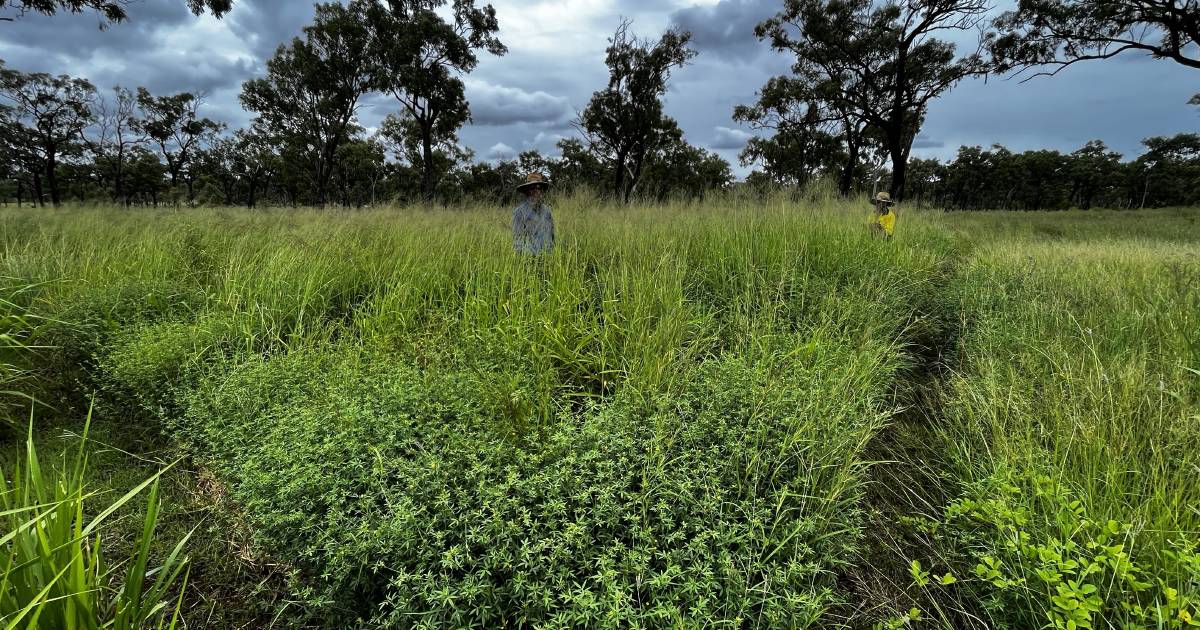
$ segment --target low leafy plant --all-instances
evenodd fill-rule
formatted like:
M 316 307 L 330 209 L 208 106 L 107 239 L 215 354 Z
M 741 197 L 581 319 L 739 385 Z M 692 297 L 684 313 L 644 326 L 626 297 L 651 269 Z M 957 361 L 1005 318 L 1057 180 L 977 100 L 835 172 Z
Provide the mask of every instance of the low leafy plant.
M 1184 629 L 1200 625 L 1200 559 L 1195 540 L 1182 536 L 1171 542 L 1172 549 L 1149 549 L 1139 546 L 1138 530 L 1133 524 L 1092 518 L 1083 500 L 1063 483 L 1047 475 L 1001 470 L 966 496 L 948 505 L 943 521 L 924 525 L 958 551 L 957 560 L 966 569 L 962 587 L 978 593 L 971 600 L 980 602 L 995 624 L 1004 627 L 1046 627 L 1062 630 L 1086 629 L 1103 627 Z M 1166 558 L 1152 565 L 1142 557 L 1159 552 Z M 914 586 L 927 586 L 932 579 L 921 571 Z

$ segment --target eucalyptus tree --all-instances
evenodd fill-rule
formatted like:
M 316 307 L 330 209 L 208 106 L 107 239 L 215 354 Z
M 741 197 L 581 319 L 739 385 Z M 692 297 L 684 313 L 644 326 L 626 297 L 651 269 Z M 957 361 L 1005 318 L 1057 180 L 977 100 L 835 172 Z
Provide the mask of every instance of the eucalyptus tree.
M 739 105 L 734 109 L 733 120 L 747 124 L 757 130 L 773 132 L 771 137 L 752 137 L 739 156 L 743 165 L 761 164 L 765 172 L 777 182 L 801 186 L 818 172 L 834 167 L 840 169 L 839 190 L 844 196 L 850 193 L 863 148 L 865 123 L 851 111 L 834 108 L 840 103 L 835 99 L 823 99 L 812 92 L 810 84 L 790 76 L 778 76 L 770 79 L 758 93 L 759 101 L 752 105 Z
M 989 47 L 1001 71 L 1026 70 L 1037 67 L 1048 68 L 1033 75 L 1052 74 L 1081 61 L 1108 59 L 1124 53 L 1139 53 L 1173 61 L 1187 67 L 1200 69 L 1200 3 L 1195 0 L 1019 0 L 1017 7 L 1000 15 L 995 23 L 1000 34 Z
M 374 89 L 378 75 L 372 50 L 372 38 L 367 19 L 368 2 L 354 1 L 346 5 L 335 3 L 317 4 L 314 22 L 303 29 L 303 35 L 280 47 L 268 63 L 266 76 L 246 81 L 239 99 L 246 109 L 257 114 L 254 124 L 256 133 L 264 134 L 281 147 L 284 154 L 294 156 L 306 178 L 316 204 L 322 206 L 327 202 L 330 179 L 333 175 L 340 146 L 349 140 L 361 98 Z
M 441 10 L 450 0 L 382 0 L 370 2 L 367 13 L 371 31 L 371 53 L 375 63 L 374 81 L 378 89 L 395 97 L 416 136 L 420 149 L 415 166 L 421 170 L 421 194 L 427 202 L 433 198 L 439 170 L 436 146 L 454 142 L 458 129 L 470 119 L 470 110 L 461 76 L 474 70 L 479 63 L 478 50 L 499 56 L 508 51 L 497 37 L 499 26 L 494 8 L 489 4 L 477 7 L 474 0 L 454 0 L 449 11 Z
M 40 176 L 44 176 L 48 186 L 52 203 L 56 206 L 61 204 L 57 168 L 62 158 L 78 151 L 80 134 L 93 120 L 92 110 L 96 96 L 96 88 L 89 81 L 64 75 L 54 76 L 44 73 L 25 73 L 0 66 L 0 98 L 7 100 L 14 113 L 17 128 L 12 132 L 19 135 L 22 150 L 36 163 L 35 188 L 40 188 Z
M 147 140 L 145 132 L 141 129 L 138 119 L 137 97 L 132 90 L 116 86 L 111 99 L 99 98 L 93 110 L 94 123 L 81 137 L 91 154 L 98 173 L 111 185 L 111 198 L 113 202 L 121 201 L 128 206 L 130 200 L 125 184 L 125 168 L 130 151 L 135 147 L 143 145 Z
M 86 10 L 96 11 L 103 21 L 101 24 L 124 21 L 127 17 L 126 7 L 131 4 L 130 0 L 0 0 L 0 8 L 8 13 L 0 13 L 0 22 L 12 22 L 30 13 L 54 15 L 60 12 L 73 13 L 80 13 Z M 232 9 L 232 0 L 186 0 L 187 7 L 196 15 L 208 12 L 219 18 Z
M 986 74 L 990 67 L 981 52 L 991 36 L 987 31 L 988 0 L 887 0 L 785 0 L 782 11 L 756 26 L 755 35 L 770 42 L 773 49 L 793 54 L 792 77 L 806 87 L 800 93 L 811 99 L 819 111 L 830 112 L 871 128 L 878 136 L 892 163 L 891 195 L 898 198 L 903 194 L 906 169 L 912 144 L 922 124 L 929 103 L 967 77 Z M 979 32 L 979 47 L 970 54 L 958 56 L 955 43 L 937 38 L 946 32 Z M 822 113 L 815 124 L 827 124 L 830 115 Z
M 187 186 L 187 198 L 190 205 L 194 197 L 194 180 L 189 171 L 196 154 L 224 128 L 222 124 L 208 118 L 200 117 L 198 112 L 203 103 L 202 96 L 186 92 L 173 95 L 153 96 L 144 88 L 138 87 L 137 100 L 141 115 L 135 126 L 155 144 L 167 165 L 172 187 L 177 187 L 181 181 Z
M 588 139 L 591 150 L 611 165 L 613 193 L 626 202 L 630 201 L 642 176 L 648 158 L 661 143 L 668 142 L 678 125 L 664 114 L 662 101 L 672 70 L 684 66 L 698 53 L 689 47 L 691 36 L 690 32 L 673 29 L 666 31 L 656 43 L 630 33 L 631 21 L 623 20 L 609 40 L 605 61 L 610 75 L 607 87 L 594 93 L 575 125 Z

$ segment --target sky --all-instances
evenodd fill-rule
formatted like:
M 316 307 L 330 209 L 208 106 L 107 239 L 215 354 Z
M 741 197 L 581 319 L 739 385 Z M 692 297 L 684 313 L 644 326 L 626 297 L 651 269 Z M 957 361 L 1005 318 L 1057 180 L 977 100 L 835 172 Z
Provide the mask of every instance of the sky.
M 769 77 L 788 72 L 789 59 L 753 37 L 753 26 L 780 9 L 781 0 L 493 0 L 508 55 L 497 57 L 482 52 L 479 67 L 465 79 L 473 121 L 460 132 L 460 141 L 482 159 L 510 159 L 531 148 L 553 156 L 558 138 L 575 136 L 571 121 L 608 78 L 603 56 L 607 40 L 623 17 L 633 20 L 633 32 L 650 38 L 673 26 L 691 30 L 699 54 L 690 65 L 674 73 L 665 101 L 666 112 L 678 121 L 688 142 L 720 153 L 742 176 L 750 169 L 738 165 L 738 153 L 754 131 L 731 120 L 736 104 L 750 103 Z M 131 0 L 128 21 L 99 29 L 97 15 L 27 16 L 15 22 L 0 22 L 0 56 L 10 68 L 85 77 L 102 89 L 144 86 L 157 94 L 189 91 L 206 93 L 203 114 L 237 128 L 251 120 L 237 102 L 242 82 L 264 72 L 266 59 L 312 20 L 313 4 L 304 0 L 235 0 L 235 9 L 222 19 L 192 16 L 182 0 Z M 1078 64 L 1053 77 L 1025 81 L 1001 77 L 965 81 L 931 104 L 925 125 L 914 146 L 914 156 L 950 160 L 960 146 L 1002 144 L 1015 151 L 1046 148 L 1070 152 L 1097 138 L 1131 159 L 1141 151 L 1140 140 L 1151 136 L 1200 131 L 1200 110 L 1186 103 L 1200 88 L 1200 71 L 1131 53 L 1109 61 Z M 369 128 L 399 106 L 392 97 L 374 96 L 363 101 L 359 122 Z

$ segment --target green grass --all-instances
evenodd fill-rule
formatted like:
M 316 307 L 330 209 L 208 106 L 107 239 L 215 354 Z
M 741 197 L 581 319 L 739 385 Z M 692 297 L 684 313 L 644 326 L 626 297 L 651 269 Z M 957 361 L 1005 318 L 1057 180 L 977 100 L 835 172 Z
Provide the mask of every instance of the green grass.
M 541 260 L 513 256 L 503 209 L 391 210 L 364 213 L 82 210 L 6 212 L 0 216 L 1 274 L 24 288 L 8 308 L 46 318 L 35 339 L 47 347 L 30 366 L 43 399 L 70 402 L 97 391 L 97 428 L 113 439 L 187 456 L 163 511 L 171 533 L 206 515 L 197 539 L 187 619 L 197 625 L 237 627 L 238 623 L 382 627 L 463 625 L 738 626 L 868 625 L 912 606 L 941 625 L 1027 627 L 1052 623 L 1057 591 L 1006 545 L 1014 527 L 1029 545 L 1096 541 L 1113 519 L 1134 569 L 1110 574 L 1093 626 L 1144 619 L 1120 603 L 1193 614 L 1200 583 L 1188 546 L 1197 542 L 1200 414 L 1200 231 L 1195 210 L 1057 214 L 902 212 L 895 241 L 872 240 L 863 208 L 827 199 L 722 200 L 696 205 L 621 208 L 572 197 L 555 202 L 561 247 Z M 232 602 L 220 620 L 211 615 L 240 583 L 267 603 Z M 956 580 L 942 587 L 908 573 L 910 559 Z M 984 557 L 1003 560 L 1005 579 L 971 573 Z M 872 492 L 884 473 L 913 482 L 902 492 Z M 118 482 L 129 460 L 111 459 Z

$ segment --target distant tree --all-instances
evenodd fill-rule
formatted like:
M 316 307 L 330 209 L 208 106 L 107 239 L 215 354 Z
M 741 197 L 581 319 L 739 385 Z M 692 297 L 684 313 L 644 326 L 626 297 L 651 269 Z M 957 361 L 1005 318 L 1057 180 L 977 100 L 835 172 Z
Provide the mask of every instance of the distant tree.
M 201 204 L 212 205 L 218 203 L 226 205 L 234 205 L 241 184 L 238 171 L 239 149 L 236 138 L 228 136 L 222 136 L 214 139 L 208 146 L 197 151 L 193 160 L 193 166 L 190 170 L 193 177 L 201 183 L 203 192 L 201 199 Z
M 981 28 L 990 8 L 986 0 L 890 0 L 881 3 L 870 0 L 785 0 L 783 11 L 756 26 L 756 36 L 770 40 L 772 48 L 794 54 L 792 74 L 805 88 L 801 94 L 824 105 L 819 111 L 836 112 L 876 130 L 892 161 L 891 195 L 898 198 L 904 194 L 906 169 L 912 143 L 922 125 L 928 104 L 964 78 L 986 73 L 989 67 L 979 51 L 957 58 L 955 44 L 936 37 L 944 32 L 971 31 Z
M 342 206 L 346 208 L 355 207 L 360 208 L 366 205 L 374 205 L 379 181 L 385 173 L 385 150 L 382 143 L 376 138 L 355 138 L 339 147 L 339 156 L 334 177 L 334 181 Z
M 755 129 L 775 132 L 771 138 L 752 138 L 740 156 L 743 165 L 759 164 L 780 183 L 801 185 L 819 170 L 837 166 L 838 186 L 842 196 L 849 195 L 865 148 L 867 124 L 857 111 L 840 98 L 825 98 L 813 90 L 813 85 L 809 81 L 788 76 L 772 77 L 758 93 L 759 101 L 753 105 L 738 105 L 734 111 L 733 120 L 746 123 Z
M 637 37 L 629 32 L 631 21 L 623 20 L 610 39 L 605 61 L 610 73 L 608 87 L 594 94 L 576 124 L 587 137 L 591 150 L 610 164 L 613 177 L 612 190 L 617 197 L 628 203 L 636 191 L 648 158 L 660 143 L 667 140 L 676 124 L 663 113 L 662 97 L 673 69 L 684 65 L 698 53 L 688 46 L 692 35 L 685 31 L 667 30 L 656 43 Z
M 730 164 L 718 155 L 687 143 L 679 134 L 669 141 L 662 143 L 646 168 L 644 179 L 647 183 L 643 188 L 643 198 L 651 198 L 660 202 L 670 199 L 703 199 L 708 193 L 724 190 L 730 186 L 734 178 Z
M 457 131 L 471 116 L 461 75 L 471 72 L 478 64 L 477 51 L 482 50 L 495 55 L 504 55 L 508 50 L 496 37 L 499 27 L 494 8 L 489 4 L 478 8 L 473 0 L 454 0 L 448 21 L 439 10 L 450 0 L 383 0 L 371 3 L 366 13 L 372 34 L 371 58 L 375 60 L 375 82 L 378 88 L 396 98 L 414 127 L 420 148 L 419 158 L 411 163 L 421 171 L 421 193 L 426 202 L 432 200 L 437 183 L 438 169 L 434 153 L 437 145 L 451 142 Z
M 945 178 L 947 169 L 935 159 L 915 159 L 910 162 L 906 179 L 906 190 L 904 198 L 915 203 L 919 207 L 935 200 L 939 185 Z
M 40 181 L 40 175 L 44 175 L 49 188 L 52 203 L 57 206 L 62 203 L 56 168 L 63 157 L 79 150 L 79 138 L 82 130 L 92 122 L 92 109 L 96 95 L 95 87 L 86 80 L 63 75 L 53 76 L 43 73 L 27 74 L 0 66 L 0 97 L 8 100 L 15 113 L 15 118 L 21 128 L 15 131 L 27 158 L 31 157 L 37 162 L 39 174 L 34 179 Z M 35 183 L 35 188 L 40 188 L 40 183 Z
M 247 208 L 255 208 L 261 192 L 268 188 L 271 181 L 280 168 L 280 158 L 267 137 L 251 130 L 238 130 L 234 136 L 235 157 L 233 170 L 245 192 L 244 202 Z
M 546 157 L 536 150 L 528 150 L 519 154 L 517 160 L 518 171 L 522 174 L 526 175 L 532 172 L 539 172 L 545 175 L 549 176 L 553 168 L 553 160 Z
M 110 189 L 110 199 L 114 202 L 122 201 L 128 206 L 129 200 L 125 185 L 125 166 L 130 150 L 145 143 L 147 138 L 137 119 L 137 99 L 134 93 L 117 85 L 114 89 L 112 99 L 98 99 L 93 111 L 94 123 L 82 138 L 92 156 L 98 173 L 107 183 Z
M 561 189 L 576 190 L 588 189 L 598 192 L 604 190 L 612 180 L 612 169 L 606 164 L 579 139 L 571 138 L 558 141 L 556 145 L 562 157 L 555 161 L 550 173 L 553 184 Z
M 315 23 L 304 28 L 304 38 L 296 38 L 288 45 L 280 47 L 268 63 L 266 76 L 248 81 L 243 86 L 241 101 L 246 109 L 257 114 L 255 125 L 256 133 L 265 134 L 282 147 L 297 175 L 303 175 L 312 191 L 315 204 L 322 207 L 327 201 L 329 182 L 334 173 L 339 147 L 350 138 L 360 99 L 371 90 L 375 74 L 370 47 L 371 37 L 365 17 L 366 5 L 358 1 L 345 5 L 334 3 L 317 5 Z
M 125 167 L 126 171 L 126 189 L 131 199 L 137 204 L 159 206 L 159 197 L 163 189 L 167 174 L 166 169 L 155 152 L 141 145 L 132 147 Z
M 493 163 L 483 162 L 467 165 L 463 170 L 463 184 L 465 197 L 469 199 L 498 204 L 505 207 L 513 205 L 518 195 L 514 184 L 521 177 L 517 161 L 506 160 Z M 555 181 L 555 186 L 561 186 L 559 182 Z
M 1110 152 L 1104 142 L 1094 139 L 1069 156 L 1070 164 L 1070 177 L 1072 184 L 1071 197 L 1081 209 L 1090 209 L 1097 199 L 1108 200 L 1113 198 L 1113 191 L 1120 189 L 1124 185 L 1121 161 L 1122 155 L 1116 152 Z
M 1200 9 L 1195 0 L 1020 0 L 1016 9 L 1002 14 L 994 22 L 1001 34 L 989 45 L 1000 72 L 1047 66 L 1055 69 L 1040 74 L 1052 74 L 1081 61 L 1107 59 L 1129 51 L 1141 52 L 1157 58 L 1172 60 L 1187 67 L 1200 68 L 1200 58 L 1196 45 L 1200 43 Z
M 1184 133 L 1169 137 L 1154 137 L 1143 140 L 1146 151 L 1132 165 L 1137 184 L 1134 203 L 1138 206 L 1200 205 L 1200 134 Z
M 0 8 L 14 12 L 16 16 L 0 16 L 0 22 L 11 22 L 30 13 L 38 13 L 52 16 L 59 12 L 80 13 L 86 10 L 92 10 L 98 13 L 105 22 L 120 22 L 127 18 L 125 8 L 131 0 L 0 0 Z M 219 18 L 230 11 L 232 7 L 232 0 L 187 0 L 186 5 L 196 16 L 208 11 Z
M 387 115 L 379 126 L 378 134 L 384 147 L 412 171 L 419 183 L 412 200 L 420 199 L 427 202 L 434 197 L 425 187 L 430 183 L 437 184 L 461 165 L 469 161 L 468 152 L 459 145 L 456 133 L 450 132 L 426 136 L 419 121 L 411 117 L 407 109 Z M 434 142 L 427 145 L 427 140 Z
M 208 118 L 199 117 L 198 112 L 203 103 L 203 97 L 186 92 L 173 95 L 155 97 L 144 88 L 138 87 L 137 102 L 142 117 L 136 121 L 136 127 L 157 146 L 167 165 L 172 187 L 177 187 L 182 180 L 187 188 L 187 198 L 189 205 L 194 199 L 193 178 L 188 172 L 196 152 L 213 139 L 223 128 L 222 124 Z
M 15 197 L 19 205 L 22 200 L 22 189 L 23 163 L 20 157 L 20 144 L 18 140 L 20 133 L 20 128 L 15 118 L 13 108 L 0 104 L 0 188 L 0 201 L 6 204 L 10 197 Z

